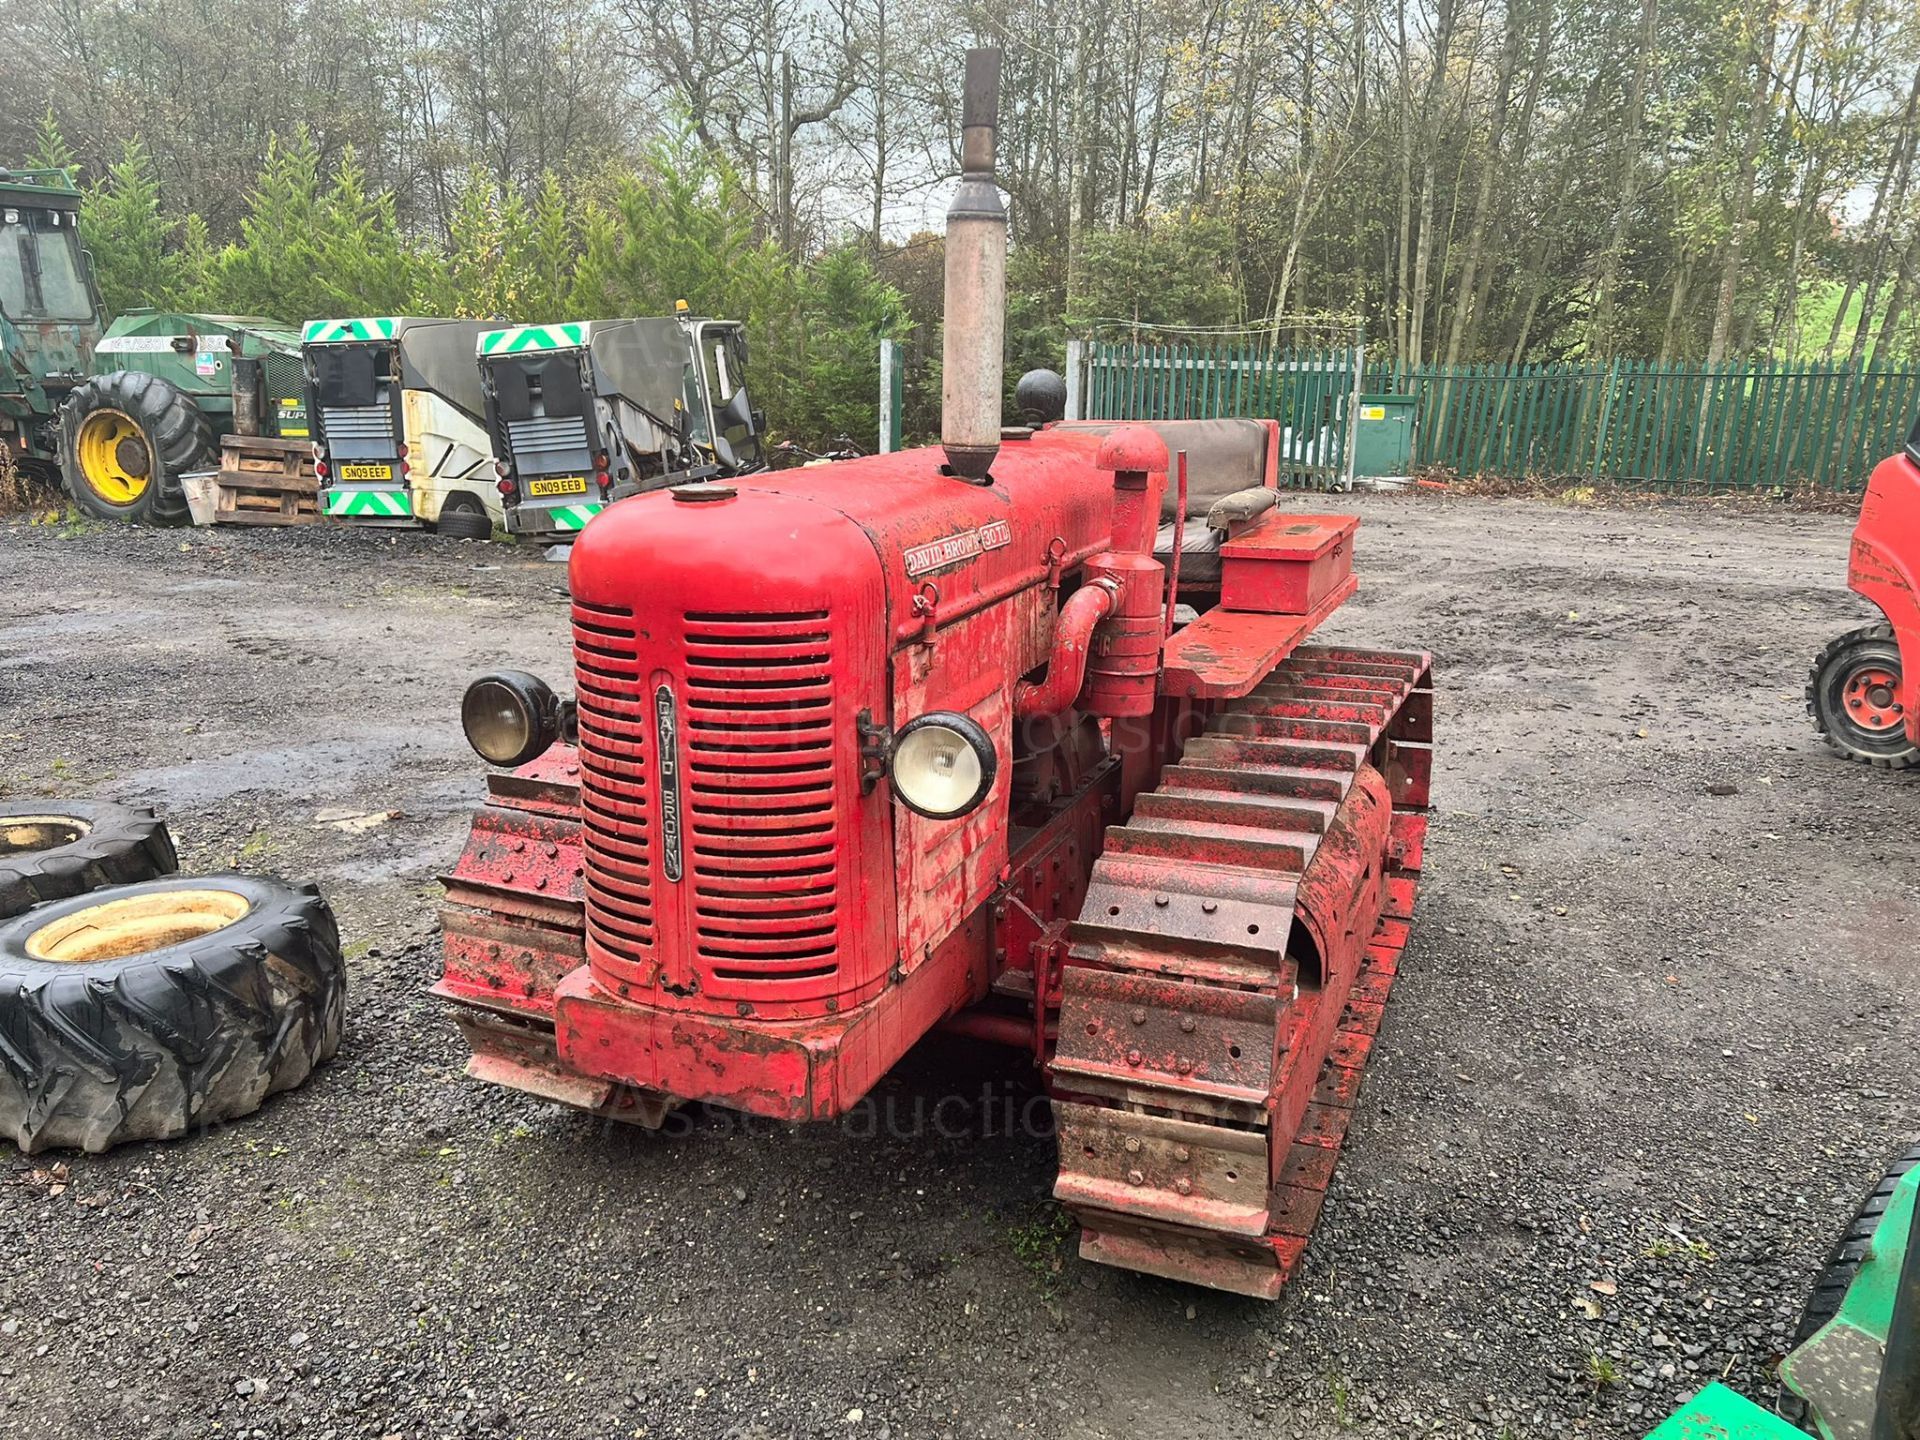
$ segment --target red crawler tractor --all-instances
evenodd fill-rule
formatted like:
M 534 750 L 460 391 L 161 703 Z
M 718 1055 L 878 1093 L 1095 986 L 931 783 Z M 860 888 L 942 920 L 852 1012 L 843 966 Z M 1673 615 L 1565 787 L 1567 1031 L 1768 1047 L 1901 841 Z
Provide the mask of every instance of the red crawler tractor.
M 996 51 L 969 56 L 964 183 L 950 215 L 943 446 L 645 494 L 617 503 L 585 529 L 570 559 L 575 694 L 569 703 L 523 673 L 484 676 L 467 692 L 467 734 L 498 769 L 449 888 L 442 996 L 455 1003 L 477 1077 L 643 1124 L 690 1100 L 798 1122 L 841 1116 L 933 1028 L 1032 1050 L 1052 1093 L 1061 1160 L 1056 1195 L 1079 1220 L 1087 1258 L 1259 1297 L 1277 1295 L 1313 1226 L 1407 933 L 1426 831 L 1432 711 L 1428 656 L 1306 643 L 1357 585 L 1350 568 L 1356 520 L 1276 509 L 1277 429 L 1260 421 L 999 428 L 1004 216 L 991 177 Z
M 1806 702 L 1816 728 L 1840 755 L 1887 768 L 1906 769 L 1920 760 L 1920 533 L 1920 420 L 1916 420 L 1903 451 L 1879 463 L 1871 476 L 1851 542 L 1849 587 L 1873 603 L 1885 619 L 1837 637 L 1816 657 L 1809 680 Z

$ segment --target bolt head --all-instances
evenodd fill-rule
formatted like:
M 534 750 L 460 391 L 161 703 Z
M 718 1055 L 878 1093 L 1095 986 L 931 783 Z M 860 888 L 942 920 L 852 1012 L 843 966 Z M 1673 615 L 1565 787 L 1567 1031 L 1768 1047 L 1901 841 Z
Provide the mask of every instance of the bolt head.
M 1133 1024 L 1138 1025 L 1145 1025 L 1147 1018 L 1147 1013 L 1144 1008 L 1135 1008 L 1131 1013 L 1130 1017 Z
M 1190 1158 L 1190 1148 L 1182 1145 L 1175 1148 L 1175 1157 L 1178 1162 L 1187 1162 Z
M 1135 1169 L 1128 1171 L 1127 1177 L 1129 1184 L 1136 1186 L 1143 1185 L 1145 1180 L 1144 1172 Z
M 1174 1189 L 1182 1196 L 1190 1195 L 1192 1188 L 1191 1182 L 1184 1177 L 1176 1180 Z
M 1128 1137 L 1124 1143 L 1124 1147 L 1128 1153 L 1138 1153 L 1141 1148 L 1141 1143 L 1137 1137 Z
M 1164 908 L 1170 905 L 1170 896 L 1164 893 L 1155 894 L 1154 901 L 1155 907 Z
M 1138 1049 L 1134 1049 L 1127 1052 L 1126 1060 L 1129 1065 L 1137 1067 L 1141 1064 L 1143 1058 L 1141 1053 Z
M 1204 914 L 1212 914 L 1216 912 L 1218 908 L 1218 902 L 1211 899 L 1207 899 L 1202 901 L 1202 909 Z
M 1181 1016 L 1179 1023 L 1179 1028 L 1184 1033 L 1193 1033 L 1197 1027 L 1197 1022 L 1193 1016 Z

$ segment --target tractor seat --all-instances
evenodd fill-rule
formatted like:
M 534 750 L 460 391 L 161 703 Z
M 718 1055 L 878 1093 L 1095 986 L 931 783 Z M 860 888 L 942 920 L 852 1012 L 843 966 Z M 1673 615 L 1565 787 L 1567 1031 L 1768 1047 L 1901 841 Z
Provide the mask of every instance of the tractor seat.
M 1228 539 L 1246 529 L 1278 503 L 1278 492 L 1264 487 L 1253 487 L 1216 498 L 1203 516 L 1187 518 L 1179 524 L 1181 559 L 1180 586 L 1213 589 L 1220 585 L 1220 546 Z M 1161 565 L 1171 567 L 1176 525 L 1170 518 L 1156 532 L 1154 552 Z

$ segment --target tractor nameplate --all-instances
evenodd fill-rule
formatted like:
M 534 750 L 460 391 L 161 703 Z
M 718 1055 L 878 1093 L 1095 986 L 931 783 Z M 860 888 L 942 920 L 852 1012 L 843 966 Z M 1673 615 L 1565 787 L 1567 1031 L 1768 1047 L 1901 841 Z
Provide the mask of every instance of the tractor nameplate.
M 988 551 L 1004 547 L 1012 541 L 1010 526 L 1006 521 L 993 521 L 981 527 L 907 549 L 904 553 L 905 570 L 908 577 L 916 577 L 962 563 Z
M 667 880 L 677 882 L 682 878 L 682 839 L 681 794 L 677 739 L 677 706 L 671 687 L 663 684 L 656 687 L 655 698 L 656 753 L 659 758 L 660 790 L 660 825 L 662 873 Z

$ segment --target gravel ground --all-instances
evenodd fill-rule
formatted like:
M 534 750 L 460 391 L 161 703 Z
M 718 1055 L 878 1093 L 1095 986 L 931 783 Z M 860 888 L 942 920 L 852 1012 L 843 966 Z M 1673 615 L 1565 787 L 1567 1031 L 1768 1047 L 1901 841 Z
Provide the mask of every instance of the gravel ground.
M 1916 1132 L 1916 777 L 1848 766 L 1822 751 L 1801 712 L 1809 656 L 1864 611 L 1843 587 L 1848 518 L 1673 506 L 1579 511 L 1540 502 L 1361 497 L 1363 590 L 1329 634 L 1432 649 L 1440 683 L 1438 806 L 1420 915 L 1340 1171 L 1302 1277 L 1272 1306 L 1082 1265 L 1048 1202 L 1051 1141 L 1024 1123 L 1032 1086 L 951 1044 L 922 1047 L 853 1124 L 788 1132 L 708 1114 L 677 1136 L 638 1135 L 462 1079 L 458 1036 L 424 989 L 436 973 L 436 877 L 454 861 L 482 775 L 458 735 L 457 695 L 472 671 L 504 661 L 565 678 L 561 570 L 515 550 L 361 531 L 162 533 L 0 524 L 0 794 L 90 796 L 159 805 L 191 870 L 232 866 L 320 880 L 341 914 L 353 985 L 345 1047 L 313 1082 L 227 1130 L 98 1157 L 0 1157 L 0 1436 L 1013 1436 L 1635 1435 L 1710 1377 L 1770 1398 L 1770 1371 L 1823 1251 L 1887 1156 Z M 390 812 L 370 829 L 340 828 L 337 815 Z

